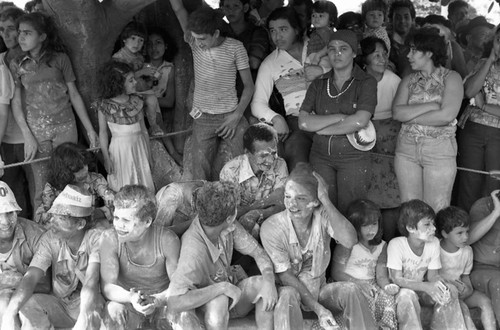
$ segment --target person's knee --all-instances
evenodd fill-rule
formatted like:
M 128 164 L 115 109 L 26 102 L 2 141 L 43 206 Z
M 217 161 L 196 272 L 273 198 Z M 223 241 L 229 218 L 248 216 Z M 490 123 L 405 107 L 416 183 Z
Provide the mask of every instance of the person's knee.
M 293 287 L 289 286 L 284 286 L 286 287 L 281 287 L 279 288 L 279 292 L 278 303 L 285 303 L 289 305 L 293 305 L 297 304 L 297 306 L 300 302 L 300 295 L 297 289 Z
M 220 328 L 226 328 L 229 320 L 229 299 L 226 295 L 222 295 L 215 298 L 206 304 L 205 315 L 205 321 L 206 325 L 213 329 Z
M 491 278 L 488 284 L 488 291 L 492 297 L 500 298 L 500 277 L 494 277 L 492 278 Z
M 400 304 L 401 306 L 411 304 L 411 305 L 416 304 L 418 304 L 418 296 L 415 291 L 409 289 L 402 288 L 399 292 L 396 297 L 396 302 L 399 308 Z

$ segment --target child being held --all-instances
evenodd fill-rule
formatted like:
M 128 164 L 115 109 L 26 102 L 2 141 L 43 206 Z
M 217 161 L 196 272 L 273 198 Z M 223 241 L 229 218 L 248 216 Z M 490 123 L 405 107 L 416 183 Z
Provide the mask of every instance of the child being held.
M 442 238 L 440 242 L 441 250 L 441 261 L 442 267 L 439 272 L 440 276 L 448 283 L 456 287 L 459 295 L 459 299 L 465 302 L 468 307 L 478 307 L 481 311 L 481 322 L 485 330 L 492 330 L 496 329 L 496 322 L 491 300 L 483 293 L 473 289 L 471 281 L 469 276 L 473 265 L 473 253 L 472 248 L 468 245 L 470 221 L 469 215 L 463 210 L 453 205 L 439 211 L 436 217 L 437 236 Z
M 112 59 L 126 63 L 133 68 L 135 77 L 138 83 L 136 89 L 136 94 L 143 96 L 146 107 L 145 111 L 150 127 L 151 135 L 155 136 L 164 134 L 156 119 L 157 114 L 161 115 L 161 111 L 158 100 L 154 90 L 151 90 L 142 77 L 145 76 L 156 78 L 160 75 L 154 66 L 145 64 L 145 60 L 141 52 L 147 36 L 147 31 L 138 24 L 131 23 L 121 32 L 120 39 L 123 44 L 122 48 L 112 56 Z
M 387 6 L 384 0 L 366 0 L 362 5 L 362 18 L 365 24 L 363 35 L 363 38 L 374 36 L 383 40 L 387 47 L 388 53 L 390 53 L 391 45 L 390 39 L 386 29 L 383 25 L 385 20 L 387 10 Z
M 314 65 L 319 65 L 321 58 L 327 55 L 327 46 L 337 20 L 338 11 L 334 3 L 326 0 L 318 0 L 312 6 L 311 22 L 314 27 L 310 35 L 307 50 L 307 62 Z
M 441 269 L 439 240 L 434 236 L 435 232 L 434 220 L 435 214 L 432 208 L 422 200 L 413 200 L 402 203 L 400 211 L 400 216 L 398 220 L 398 228 L 403 237 L 396 237 L 389 242 L 387 252 L 387 264 L 390 279 L 401 288 L 396 296 L 397 316 L 400 329 L 422 329 L 420 315 L 421 305 L 433 306 L 434 311 L 431 322 L 431 329 L 465 329 L 469 328 L 460 306 L 456 288 L 452 285 L 446 284 L 439 274 L 440 267 Z
M 351 250 L 339 244 L 334 248 L 332 276 L 335 281 L 348 281 L 357 283 L 368 302 L 373 315 L 380 328 L 385 329 L 397 329 L 396 308 L 394 296 L 400 288 L 389 280 L 386 266 L 387 258 L 387 245 L 382 239 L 381 212 L 379 207 L 373 202 L 369 200 L 359 199 L 351 203 L 347 210 L 346 217 L 352 223 L 358 234 L 358 242 Z

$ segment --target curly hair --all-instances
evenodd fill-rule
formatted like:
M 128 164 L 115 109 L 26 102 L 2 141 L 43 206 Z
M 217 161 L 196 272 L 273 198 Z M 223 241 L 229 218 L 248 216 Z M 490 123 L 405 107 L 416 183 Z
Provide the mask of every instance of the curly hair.
M 423 52 L 427 52 L 427 51 L 432 53 L 431 59 L 436 67 L 439 66 L 445 66 L 446 62 L 448 58 L 445 38 L 439 34 L 439 29 L 432 27 L 422 27 L 424 28 L 417 29 L 408 37 L 406 42 L 411 46 L 413 46 L 418 50 Z
M 193 32 L 197 34 L 205 34 L 214 35 L 217 29 L 222 35 L 226 30 L 225 23 L 223 20 L 223 14 L 219 11 L 216 10 L 209 7 L 201 7 L 190 14 L 188 20 L 188 30 Z
M 389 13 L 389 19 L 392 20 L 393 18 L 394 13 L 397 9 L 404 8 L 408 8 L 409 11 L 412 19 L 415 19 L 416 15 L 416 12 L 415 7 L 412 1 L 410 0 L 397 0 L 393 2 L 392 2 L 390 6 Z
M 167 61 L 172 61 L 178 50 L 176 44 L 170 35 L 162 28 L 157 26 L 153 26 L 153 27 L 148 28 L 148 38 L 152 35 L 157 35 L 162 38 L 165 45 L 165 52 L 163 56 L 163 59 Z M 147 59 L 149 62 L 149 58 L 147 55 Z
M 56 26 L 52 18 L 47 15 L 40 12 L 33 12 L 19 17 L 16 23 L 18 29 L 21 23 L 29 25 L 39 34 L 45 34 L 47 38 L 42 42 L 41 53 L 44 54 L 40 61 L 48 63 L 56 53 L 68 53 L 68 50 L 61 40 Z
M 382 216 L 380 208 L 377 204 L 369 200 L 363 199 L 359 199 L 350 203 L 347 209 L 346 213 L 346 217 L 352 224 L 356 230 L 359 236 L 361 227 L 377 223 L 378 225 L 378 229 L 377 233 L 374 238 L 368 243 L 372 245 L 377 245 L 381 243 L 382 239 L 383 230 L 382 229 L 381 220 Z
M 364 21 L 366 18 L 366 16 L 369 11 L 379 11 L 383 12 L 385 19 L 385 15 L 387 11 L 387 6 L 384 0 L 368 0 L 362 3 L 362 9 L 361 14 Z
M 102 99 L 107 99 L 115 97 L 124 93 L 124 86 L 127 73 L 133 72 L 133 68 L 129 65 L 123 62 L 112 60 L 112 61 L 105 63 L 99 72 L 98 80 L 101 96 Z
M 113 203 L 114 203 L 115 208 L 137 208 L 136 215 L 141 221 L 146 221 L 150 218 L 154 222 L 157 212 L 157 205 L 155 195 L 148 190 L 145 186 L 141 185 L 125 185 L 115 194 Z
M 402 203 L 400 209 L 400 213 L 398 221 L 398 229 L 402 235 L 408 237 L 409 233 L 407 227 L 413 228 L 417 228 L 418 223 L 419 221 L 427 218 L 434 219 L 435 217 L 435 213 L 433 209 L 426 203 L 420 200 L 415 199 Z
M 459 227 L 469 227 L 471 222 L 469 215 L 466 211 L 458 207 L 452 206 L 448 206 L 438 212 L 435 219 L 436 227 L 436 236 L 442 239 L 442 230 L 446 233 L 450 233 L 454 228 Z
M 90 157 L 84 147 L 71 142 L 67 142 L 60 145 L 54 149 L 48 163 L 47 182 L 57 190 L 61 191 L 69 184 L 73 183 L 75 179 L 74 173 L 77 172 L 90 163 Z
M 304 29 L 301 24 L 301 22 L 297 13 L 294 8 L 288 7 L 280 7 L 271 12 L 267 19 L 267 29 L 269 29 L 270 21 L 275 21 L 281 19 L 288 21 L 291 27 L 297 31 L 297 41 L 302 41 L 304 33 Z
M 329 1 L 323 0 L 317 0 L 312 6 L 312 11 L 318 13 L 327 13 L 329 14 L 329 18 L 330 26 L 333 27 L 336 25 L 338 16 L 338 12 L 337 8 L 334 3 Z
M 254 145 L 254 141 L 260 141 L 269 142 L 275 140 L 277 143 L 278 139 L 277 134 L 274 128 L 264 123 L 258 123 L 248 127 L 245 132 L 243 136 L 243 147 L 251 153 L 255 152 Z
M 195 196 L 195 203 L 200 223 L 205 226 L 214 227 L 218 226 L 228 219 L 228 217 L 235 215 L 237 205 L 239 205 L 239 197 L 240 195 L 238 186 L 231 182 L 208 182 L 196 191 Z

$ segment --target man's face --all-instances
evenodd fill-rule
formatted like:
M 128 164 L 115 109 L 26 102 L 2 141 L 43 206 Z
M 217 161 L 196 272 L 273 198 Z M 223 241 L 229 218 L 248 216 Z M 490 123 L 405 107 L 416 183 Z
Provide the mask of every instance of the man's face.
M 113 225 L 118 236 L 119 242 L 135 241 L 139 240 L 146 231 L 150 225 L 153 219 L 141 220 L 137 215 L 137 208 L 115 208 L 113 221 Z
M 15 22 L 11 19 L 7 19 L 6 21 L 0 21 L 0 36 L 3 40 L 7 48 L 10 49 L 16 47 L 18 44 L 18 34 Z
M 414 24 L 414 20 L 411 15 L 410 10 L 410 9 L 405 7 L 401 7 L 396 9 L 393 14 L 392 20 L 393 20 L 394 29 L 397 33 L 401 35 L 406 36 Z
M 207 50 L 216 46 L 219 34 L 219 33 L 218 29 L 213 35 L 209 34 L 199 34 L 192 32 L 191 33 L 195 41 L 199 48 L 203 50 Z
M 454 12 L 448 15 L 448 17 L 451 22 L 453 27 L 456 27 L 458 23 L 467 19 L 469 14 L 469 10 L 468 6 L 463 6 L 459 8 Z
M 270 141 L 265 141 L 255 140 L 253 143 L 254 152 L 248 154 L 249 158 L 249 161 L 254 172 L 255 173 L 259 171 L 266 172 L 272 169 L 277 158 L 277 145 L 274 139 Z
M 0 213 L 0 240 L 12 240 L 14 235 L 15 228 L 17 224 L 17 213 L 14 211 L 10 211 L 12 212 L 8 212 Z

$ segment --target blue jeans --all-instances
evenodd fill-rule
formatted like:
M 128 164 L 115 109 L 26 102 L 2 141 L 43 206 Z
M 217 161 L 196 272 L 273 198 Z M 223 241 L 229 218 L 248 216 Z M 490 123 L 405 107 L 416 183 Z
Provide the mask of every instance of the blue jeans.
M 340 212 L 345 212 L 349 204 L 353 201 L 360 198 L 365 198 L 368 188 L 369 180 L 371 176 L 370 165 L 370 157 L 369 153 L 357 150 L 350 144 L 346 136 L 344 135 L 330 137 L 316 134 L 314 137 L 310 155 L 310 161 L 315 171 L 321 175 L 328 185 L 329 195 L 330 199 Z
M 459 153 L 457 160 L 459 166 L 483 171 L 500 170 L 500 129 L 468 121 L 458 138 Z M 482 197 L 488 196 L 493 190 L 500 189 L 500 181 L 488 176 L 464 171 L 460 171 L 458 175 L 458 191 L 457 204 L 468 212 L 475 201 Z
M 395 154 L 395 170 L 399 185 L 401 200 L 403 202 L 414 199 L 418 199 L 422 200 L 431 206 L 436 212 L 450 204 L 452 190 L 457 169 L 456 165 L 457 145 L 455 137 L 451 136 L 435 138 L 423 135 L 417 136 L 410 136 L 406 134 L 399 134 Z
M 243 135 L 248 125 L 247 121 L 244 116 L 240 120 L 236 128 L 234 135 L 231 139 L 221 139 L 215 131 L 224 121 L 228 115 L 233 112 L 223 114 L 210 114 L 204 113 L 198 118 L 193 121 L 192 146 L 192 167 L 191 172 L 193 180 L 208 180 L 212 179 L 217 180 L 220 171 L 226 162 L 244 152 L 243 141 Z M 219 152 L 224 152 L 222 164 L 214 164 L 215 155 Z

